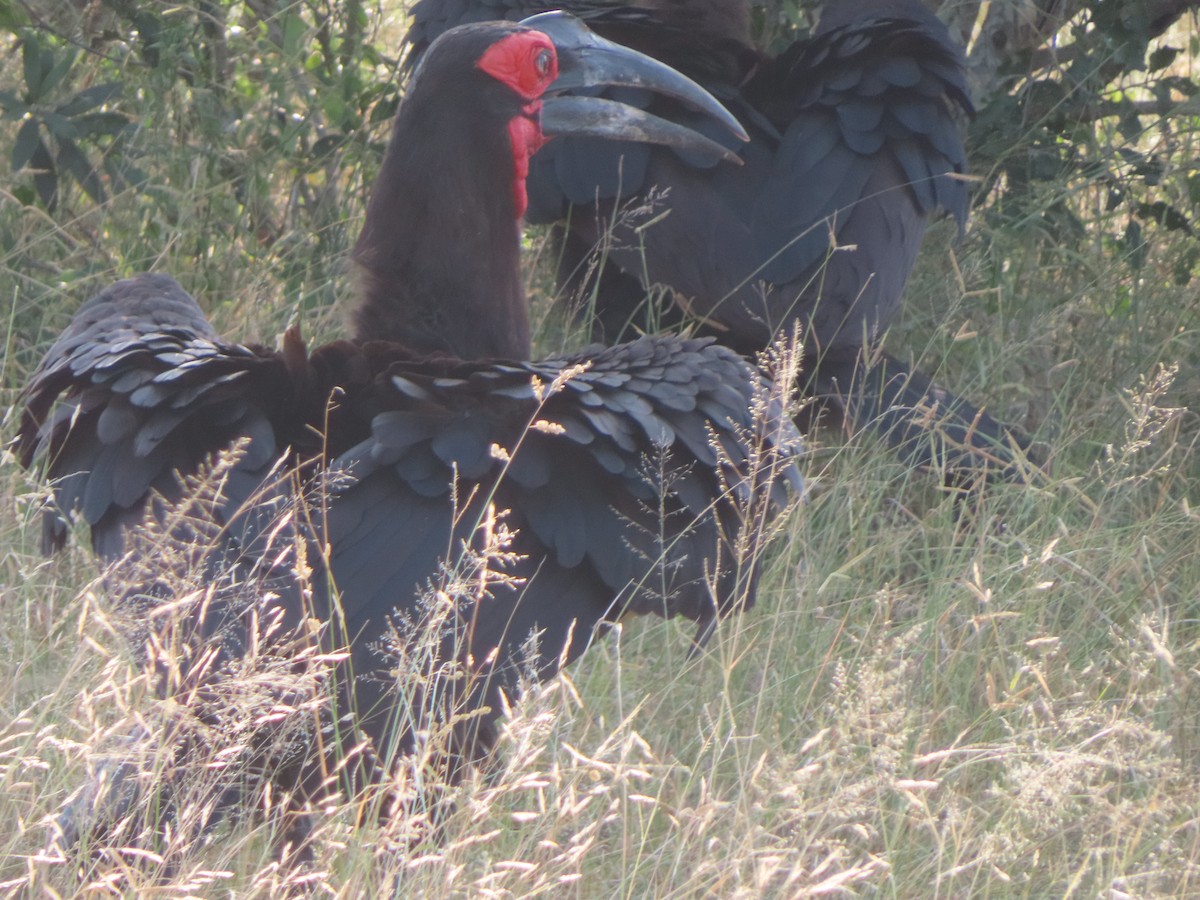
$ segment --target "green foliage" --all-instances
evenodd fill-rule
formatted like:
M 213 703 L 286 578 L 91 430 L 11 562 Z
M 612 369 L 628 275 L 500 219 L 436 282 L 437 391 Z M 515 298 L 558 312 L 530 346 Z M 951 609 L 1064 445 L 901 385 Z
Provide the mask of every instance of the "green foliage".
M 1195 177 L 1196 118 L 1181 114 L 1200 89 L 1193 72 L 1185 66 L 1178 34 L 1155 40 L 1161 28 L 1140 4 L 1091 0 L 1051 44 L 1013 55 L 997 74 L 997 83 L 979 101 L 979 116 L 971 131 L 972 169 L 985 177 L 978 196 L 994 224 L 1025 228 L 1034 225 L 1057 244 L 1081 240 L 1087 230 L 1107 232 L 1132 271 L 1139 271 L 1164 231 L 1190 234 L 1199 209 L 1191 185 Z M 1191 280 L 1200 249 L 1189 245 L 1173 276 L 1182 283 Z
M 84 148 L 95 147 L 103 156 L 103 170 L 116 189 L 140 183 L 145 176 L 121 155 L 122 138 L 131 128 L 131 118 L 119 112 L 96 110 L 119 99 L 124 86 L 113 81 L 96 84 L 71 92 L 65 89 L 78 59 L 74 49 L 57 46 L 35 31 L 27 31 L 21 41 L 24 82 L 22 94 L 0 90 L 0 103 L 4 120 L 21 122 L 12 144 L 11 163 L 14 173 L 29 167 L 38 199 L 52 212 L 57 204 L 60 176 L 69 174 L 95 203 L 103 203 L 107 196 L 100 172 L 90 162 Z M 34 202 L 31 194 L 18 188 L 16 196 L 25 203 Z
M 346 214 L 380 156 L 383 128 L 397 105 L 396 63 L 375 34 L 380 21 L 361 0 L 302 3 L 287 2 L 144 4 L 107 0 L 85 6 L 33 4 L 28 20 L 14 19 L 0 40 L 0 52 L 19 53 L 22 65 L 0 84 L 0 142 L 13 170 L 11 196 L 20 204 L 50 213 L 59 228 L 30 245 L 19 224 L 0 222 L 0 235 L 11 271 L 58 271 L 64 280 L 81 285 L 94 273 L 98 284 L 118 274 L 160 266 L 179 273 L 189 289 L 212 302 L 223 303 L 229 272 L 240 272 L 244 289 L 267 290 L 265 312 L 273 327 L 303 311 L 318 317 L 334 303 L 347 236 Z M 15 313 L 42 313 L 41 303 Z M 291 306 L 272 313 L 275 298 Z

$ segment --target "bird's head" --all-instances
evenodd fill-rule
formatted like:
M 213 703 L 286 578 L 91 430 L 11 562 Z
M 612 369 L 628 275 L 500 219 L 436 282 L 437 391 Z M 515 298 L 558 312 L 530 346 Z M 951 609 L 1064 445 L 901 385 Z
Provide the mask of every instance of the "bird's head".
M 745 135 L 731 115 L 707 92 L 672 69 L 637 52 L 600 39 L 570 15 L 551 12 L 520 23 L 494 22 L 471 24 L 448 30 L 430 45 L 414 73 L 396 118 L 388 150 L 372 191 L 362 231 L 353 252 L 363 300 L 354 315 L 359 338 L 396 340 L 419 352 L 449 353 L 464 358 L 527 358 L 530 351 L 528 311 L 520 269 L 519 221 L 527 206 L 526 181 L 530 158 L 551 135 L 568 134 L 667 144 L 728 157 L 724 149 L 698 133 L 613 100 L 565 93 L 617 85 L 663 93 L 703 110 L 734 133 Z
M 415 73 L 404 104 L 420 107 L 426 93 L 436 94 L 436 104 L 506 133 L 511 147 L 517 217 L 523 215 L 529 158 L 553 135 L 574 135 L 657 144 L 703 151 L 740 165 L 740 158 L 712 140 L 689 129 L 613 100 L 587 94 L 601 87 L 636 87 L 674 98 L 709 115 L 742 140 L 748 139 L 739 122 L 709 93 L 687 77 L 655 59 L 597 36 L 573 15 L 557 11 L 536 15 L 519 23 L 493 22 L 464 25 L 447 31 L 431 44 Z

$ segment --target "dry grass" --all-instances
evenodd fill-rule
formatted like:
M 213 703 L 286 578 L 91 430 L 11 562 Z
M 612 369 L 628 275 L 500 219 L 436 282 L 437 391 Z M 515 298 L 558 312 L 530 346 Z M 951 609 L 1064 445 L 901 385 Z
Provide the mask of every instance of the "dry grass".
M 170 719 L 107 604 L 83 540 L 49 562 L 38 553 L 35 504 L 43 489 L 6 459 L 0 479 L 7 514 L 0 523 L 0 683 L 10 684 L 0 707 L 0 892 L 6 896 L 360 896 L 795 897 L 817 895 L 924 897 L 1179 897 L 1200 895 L 1200 517 L 1195 291 L 1170 279 L 1183 236 L 1165 236 L 1144 270 L 1133 271 L 1096 239 L 1065 248 L 977 223 L 950 259 L 948 229 L 931 234 L 893 345 L 999 415 L 1033 428 L 1052 452 L 1051 474 L 1039 486 L 1000 485 L 962 502 L 902 466 L 868 436 L 817 435 L 809 464 L 813 495 L 774 549 L 755 610 L 722 626 L 705 654 L 688 660 L 689 633 L 671 623 L 632 622 L 598 644 L 565 676 L 528 693 L 507 718 L 495 769 L 456 786 L 441 842 L 421 841 L 420 809 L 384 825 L 360 824 L 358 806 L 334 802 L 316 812 L 311 863 L 281 866 L 274 851 L 285 821 L 269 814 L 201 826 L 219 765 L 186 774 L 169 834 L 151 827 L 59 857 L 49 849 L 50 820 L 109 753 L 125 757 L 128 735 Z M 154 238 L 139 231 L 146 199 L 119 195 L 106 208 L 59 219 L 0 200 L 0 296 L 8 305 L 3 376 L 6 403 L 79 300 L 113 275 L 108 259 L 146 259 Z M 187 275 L 231 334 L 269 336 L 343 282 L 337 258 L 317 262 L 298 295 L 287 278 L 296 245 L 257 246 L 243 222 L 231 228 L 211 206 L 222 185 L 186 186 L 159 267 Z M 175 757 L 148 744 L 145 768 L 161 773 Z M 188 249 L 220 240 L 234 248 L 196 261 Z M 1115 293 L 1136 296 L 1136 316 L 1112 313 Z M 400 767 L 393 788 L 406 791 L 421 771 Z

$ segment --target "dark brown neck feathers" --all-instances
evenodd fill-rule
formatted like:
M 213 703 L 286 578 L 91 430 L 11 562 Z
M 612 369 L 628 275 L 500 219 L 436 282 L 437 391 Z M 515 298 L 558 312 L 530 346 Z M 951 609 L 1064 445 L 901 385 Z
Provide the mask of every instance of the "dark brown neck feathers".
M 359 275 L 360 303 L 353 320 L 355 337 L 363 341 L 382 340 L 400 342 L 419 354 L 455 356 L 464 359 L 528 359 L 531 352 L 528 313 L 519 267 L 519 225 L 513 199 L 511 146 L 504 121 L 471 110 L 468 98 L 454 96 L 456 85 L 415 85 L 401 106 L 379 176 L 372 190 L 364 226 L 352 254 Z

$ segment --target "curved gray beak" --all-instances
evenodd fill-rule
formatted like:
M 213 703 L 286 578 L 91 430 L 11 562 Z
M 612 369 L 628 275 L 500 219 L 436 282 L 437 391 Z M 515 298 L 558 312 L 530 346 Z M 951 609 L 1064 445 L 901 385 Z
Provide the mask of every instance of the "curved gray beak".
M 557 10 L 526 18 L 520 23 L 545 33 L 556 45 L 560 73 L 543 102 L 542 129 L 547 134 L 568 134 L 666 145 L 683 150 L 699 150 L 739 164 L 741 158 L 718 143 L 685 127 L 614 100 L 584 95 L 560 95 L 568 90 L 610 86 L 641 88 L 677 100 L 711 117 L 742 142 L 749 138 L 738 120 L 705 89 L 669 66 L 639 52 L 604 39 L 590 31 L 579 18 Z

